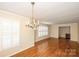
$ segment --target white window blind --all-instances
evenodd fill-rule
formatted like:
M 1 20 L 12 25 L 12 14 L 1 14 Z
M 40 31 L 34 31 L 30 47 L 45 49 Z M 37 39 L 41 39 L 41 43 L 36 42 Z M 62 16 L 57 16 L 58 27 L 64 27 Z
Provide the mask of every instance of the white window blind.
M 48 26 L 42 25 L 41 24 L 38 28 L 38 37 L 40 37 L 48 35 Z
M 1 21 L 0 22 L 0 50 L 3 50 L 11 48 L 18 46 L 20 41 L 19 40 L 19 23 L 15 21 L 12 21 L 4 19 Z M 1 20 L 1 19 L 0 18 L 0 20 Z

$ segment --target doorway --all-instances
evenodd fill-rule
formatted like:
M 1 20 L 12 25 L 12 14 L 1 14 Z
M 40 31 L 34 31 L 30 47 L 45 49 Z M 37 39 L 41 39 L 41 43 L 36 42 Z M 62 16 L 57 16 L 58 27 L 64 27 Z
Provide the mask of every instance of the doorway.
M 59 39 L 69 39 L 70 41 L 70 34 L 71 36 L 70 31 L 70 26 L 62 26 L 60 27 L 59 28 Z

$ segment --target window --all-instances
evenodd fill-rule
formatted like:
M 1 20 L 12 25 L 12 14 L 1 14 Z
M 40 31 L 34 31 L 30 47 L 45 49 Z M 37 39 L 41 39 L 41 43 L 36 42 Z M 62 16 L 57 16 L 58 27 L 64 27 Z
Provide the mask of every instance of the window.
M 15 21 L 12 21 L 4 19 L 0 19 L 1 20 L 3 21 L 0 21 L 0 50 L 4 50 L 7 49 L 18 46 L 19 44 L 19 23 Z
M 41 24 L 38 28 L 38 37 L 40 37 L 48 35 L 48 26 L 42 25 Z

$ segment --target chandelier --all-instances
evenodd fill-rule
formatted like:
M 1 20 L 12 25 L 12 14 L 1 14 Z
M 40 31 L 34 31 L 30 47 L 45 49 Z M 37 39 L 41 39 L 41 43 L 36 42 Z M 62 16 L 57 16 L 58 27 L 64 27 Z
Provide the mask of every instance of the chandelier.
M 26 26 L 27 26 L 33 29 L 34 30 L 36 30 L 39 25 L 39 20 L 36 20 L 34 17 L 34 6 L 35 2 L 31 2 L 32 8 L 32 16 L 31 17 L 27 22 Z

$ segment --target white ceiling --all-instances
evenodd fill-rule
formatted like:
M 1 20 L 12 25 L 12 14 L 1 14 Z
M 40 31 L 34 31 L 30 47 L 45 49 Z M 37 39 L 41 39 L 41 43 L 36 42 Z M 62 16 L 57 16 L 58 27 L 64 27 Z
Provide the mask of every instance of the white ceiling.
M 75 22 L 79 22 L 79 3 L 77 2 L 36 2 L 35 5 L 34 10 L 35 18 L 41 21 L 46 21 L 54 23 L 68 23 Z M 20 15 L 27 16 L 31 16 L 31 6 L 30 2 L 0 2 L 0 9 L 3 10 L 9 11 Z

